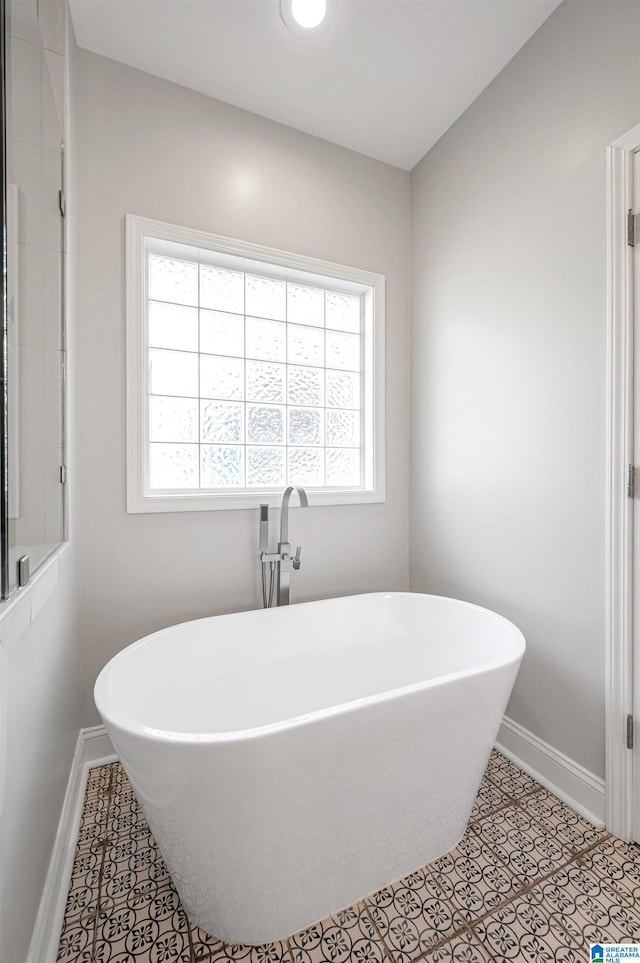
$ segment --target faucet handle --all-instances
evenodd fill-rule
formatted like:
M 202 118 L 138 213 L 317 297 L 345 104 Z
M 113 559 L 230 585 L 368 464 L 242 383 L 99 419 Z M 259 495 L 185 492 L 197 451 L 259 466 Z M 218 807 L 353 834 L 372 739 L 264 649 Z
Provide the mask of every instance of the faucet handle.
M 300 558 L 301 550 L 301 546 L 297 546 L 296 553 L 292 561 L 292 565 L 295 571 L 296 570 L 300 569 L 301 563 Z

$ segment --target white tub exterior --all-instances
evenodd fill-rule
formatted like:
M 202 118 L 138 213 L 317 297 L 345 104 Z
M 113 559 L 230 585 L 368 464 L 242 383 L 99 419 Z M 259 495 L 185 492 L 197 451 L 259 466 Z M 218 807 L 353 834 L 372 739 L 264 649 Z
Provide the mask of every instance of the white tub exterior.
M 487 610 L 460 601 L 410 593 L 378 593 L 209 618 L 174 626 L 142 639 L 118 654 L 102 671 L 95 685 L 95 701 L 149 822 L 190 918 L 210 933 L 228 942 L 258 944 L 287 936 L 405 874 L 455 846 L 464 830 L 526 646 L 521 632 L 507 620 Z

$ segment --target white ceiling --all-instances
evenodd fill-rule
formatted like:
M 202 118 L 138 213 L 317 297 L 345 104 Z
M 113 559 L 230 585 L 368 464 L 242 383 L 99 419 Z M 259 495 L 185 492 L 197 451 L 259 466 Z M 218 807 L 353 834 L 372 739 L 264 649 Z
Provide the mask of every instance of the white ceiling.
M 279 122 L 410 171 L 559 5 L 560 0 L 328 0 L 328 14 L 322 26 L 304 36 L 293 35 L 281 20 L 279 0 L 69 0 L 78 45 Z

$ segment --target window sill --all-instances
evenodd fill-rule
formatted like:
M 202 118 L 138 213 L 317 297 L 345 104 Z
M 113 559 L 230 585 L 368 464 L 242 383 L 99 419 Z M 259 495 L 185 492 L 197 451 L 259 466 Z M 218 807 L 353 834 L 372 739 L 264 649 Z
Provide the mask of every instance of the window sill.
M 214 495 L 197 493 L 192 494 L 140 496 L 129 491 L 127 509 L 128 514 L 229 510 L 254 510 L 264 503 L 275 508 L 280 506 L 285 485 L 277 490 Z M 320 491 L 306 486 L 310 507 L 383 503 L 385 499 L 384 489 L 349 491 Z

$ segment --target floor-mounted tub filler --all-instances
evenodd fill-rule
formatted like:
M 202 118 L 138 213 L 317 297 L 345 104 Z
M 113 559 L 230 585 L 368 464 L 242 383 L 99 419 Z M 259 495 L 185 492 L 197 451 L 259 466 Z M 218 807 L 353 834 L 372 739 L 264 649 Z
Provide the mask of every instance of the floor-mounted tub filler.
M 409 593 L 379 593 L 201 619 L 171 627 L 139 640 L 114 657 L 100 673 L 95 689 L 96 704 L 145 813 L 188 914 L 201 928 L 229 942 L 255 944 L 282 939 L 453 848 L 463 833 L 525 649 L 523 634 L 502 616 L 459 600 Z

